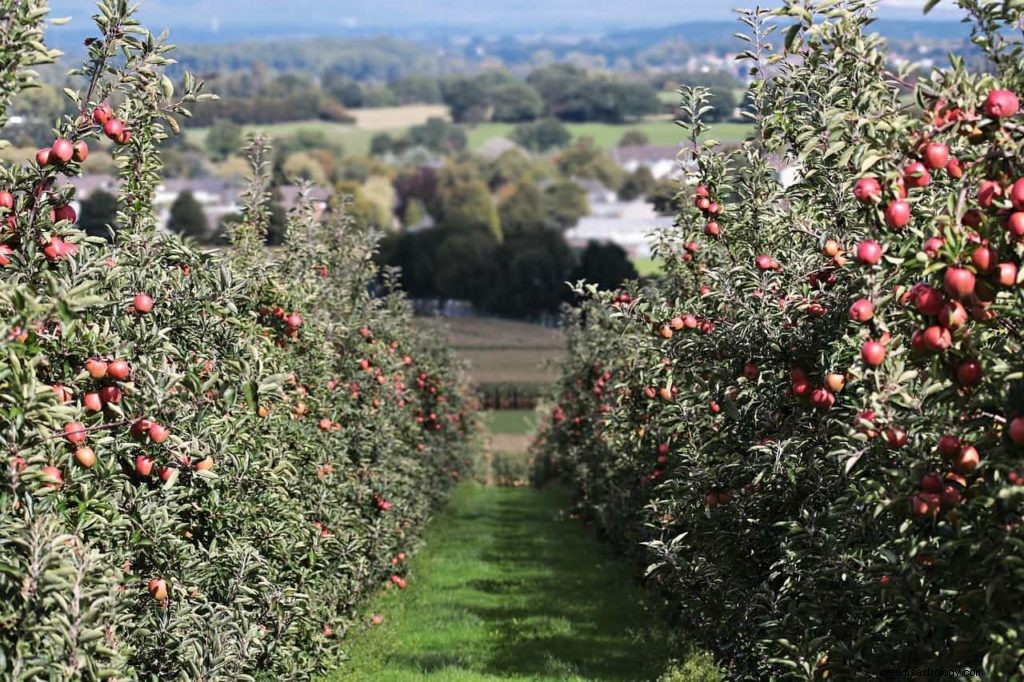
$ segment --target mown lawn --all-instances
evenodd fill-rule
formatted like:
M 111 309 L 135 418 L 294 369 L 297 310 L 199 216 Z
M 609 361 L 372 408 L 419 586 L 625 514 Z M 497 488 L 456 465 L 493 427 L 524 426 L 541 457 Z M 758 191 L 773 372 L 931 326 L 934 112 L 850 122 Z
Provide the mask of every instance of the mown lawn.
M 411 126 L 422 120 L 425 115 L 435 112 L 429 107 L 411 106 L 407 115 L 402 114 L 404 107 L 381 109 L 379 114 L 354 111 L 359 121 L 356 125 L 315 120 L 272 124 L 244 126 L 245 133 L 263 132 L 272 138 L 291 135 L 301 130 L 314 130 L 323 132 L 329 140 L 342 145 L 347 156 L 368 155 L 371 138 L 378 132 L 386 131 L 395 136 L 400 136 Z M 669 116 L 634 123 L 622 124 L 588 123 L 567 124 L 574 137 L 589 136 L 601 147 L 609 150 L 617 146 L 624 132 L 633 129 L 642 130 L 654 146 L 679 147 L 685 141 L 685 131 L 673 122 Z M 490 139 L 510 136 L 514 125 L 505 123 L 487 123 L 466 127 L 470 150 L 478 150 Z M 713 126 L 710 136 L 721 142 L 738 142 L 750 131 L 750 125 L 739 123 L 720 123 Z M 208 127 L 189 128 L 186 124 L 185 131 L 188 141 L 200 147 L 204 146 Z
M 537 424 L 537 413 L 532 410 L 496 410 L 483 413 L 484 425 L 492 435 L 524 435 L 533 432 Z
M 350 661 L 327 679 L 331 682 L 373 680 L 377 682 L 531 680 L 535 681 L 656 680 L 674 666 L 673 659 L 683 659 L 672 679 L 695 681 L 721 679 L 708 657 L 693 655 L 675 634 L 644 607 L 644 597 L 633 578 L 633 569 L 616 559 L 607 548 L 592 539 L 580 524 L 564 515 L 569 499 L 559 489 L 495 488 L 468 482 L 459 488 L 450 507 L 428 527 L 423 548 L 408 562 L 408 590 L 390 589 L 373 598 L 364 613 L 366 623 L 374 611 L 384 616 L 384 622 L 351 635 Z

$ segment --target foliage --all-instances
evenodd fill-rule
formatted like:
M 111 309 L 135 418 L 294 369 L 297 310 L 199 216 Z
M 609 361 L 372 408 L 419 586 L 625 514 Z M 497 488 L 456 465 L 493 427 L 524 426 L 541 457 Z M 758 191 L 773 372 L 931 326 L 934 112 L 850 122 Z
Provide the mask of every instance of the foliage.
M 118 208 L 117 197 L 105 191 L 97 189 L 81 202 L 78 220 L 78 227 L 89 236 L 110 239 L 117 233 L 117 214 Z
M 619 245 L 610 242 L 604 243 L 590 241 L 580 256 L 580 262 L 574 274 L 573 280 L 583 280 L 594 285 L 603 290 L 615 290 L 628 280 L 636 279 L 637 271 L 625 251 Z
M 557 473 L 572 482 L 580 512 L 644 561 L 649 580 L 728 668 L 728 679 L 867 679 L 887 669 L 975 669 L 996 680 L 1024 676 L 1022 544 L 1024 408 L 1021 264 L 1024 247 L 1023 125 L 1016 106 L 1024 88 L 1022 46 L 1012 36 L 1023 17 L 1019 4 L 960 0 L 992 72 L 968 72 L 959 58 L 920 77 L 913 92 L 923 117 L 904 106 L 910 83 L 906 69 L 890 71 L 884 41 L 867 33 L 871 2 L 791 1 L 777 11 L 742 14 L 755 132 L 732 152 L 701 141 L 709 108 L 707 88 L 683 89 L 682 117 L 691 134 L 690 155 L 696 163 L 676 225 L 654 244 L 667 274 L 658 282 L 608 293 L 589 288 L 590 300 L 571 316 L 570 355 L 538 444 L 539 472 Z M 783 187 L 769 161 L 778 155 L 799 170 L 798 181 Z
M 217 120 L 210 128 L 205 139 L 206 148 L 214 160 L 223 160 L 240 149 L 242 145 L 242 129 L 238 124 L 230 120 Z
M 308 679 L 338 659 L 358 601 L 390 575 L 390 559 L 409 542 L 466 467 L 464 441 L 474 421 L 447 352 L 412 325 L 407 304 L 397 296 L 369 297 L 375 236 L 336 211 L 319 220 L 306 192 L 288 217 L 284 247 L 271 259 L 263 248 L 272 215 L 268 196 L 272 156 L 263 139 L 252 142 L 253 179 L 240 221 L 229 224 L 232 250 L 206 253 L 158 229 L 152 201 L 161 178 L 160 147 L 196 104 L 211 100 L 191 76 L 177 90 L 164 74 L 170 48 L 137 24 L 124 0 L 103 0 L 95 19 L 102 35 L 88 42 L 88 61 L 72 75 L 74 113 L 61 118 L 51 136 L 50 163 L 0 165 L 0 216 L 3 221 L 0 316 L 0 443 L 7 454 L 0 476 L 0 670 L 4 679 Z M 107 118 L 120 178 L 116 243 L 84 235 L 66 208 L 72 191 L 62 178 L 82 173 L 81 152 L 63 162 L 64 141 L 94 145 Z M 32 85 L 31 67 L 55 57 L 41 46 L 45 1 L 0 0 L 7 27 L 0 39 L 0 76 L 6 94 Z
M 553 118 L 544 118 L 539 120 L 518 125 L 514 129 L 511 137 L 519 145 L 531 151 L 543 153 L 556 148 L 564 147 L 573 138 L 567 127 L 560 120 Z

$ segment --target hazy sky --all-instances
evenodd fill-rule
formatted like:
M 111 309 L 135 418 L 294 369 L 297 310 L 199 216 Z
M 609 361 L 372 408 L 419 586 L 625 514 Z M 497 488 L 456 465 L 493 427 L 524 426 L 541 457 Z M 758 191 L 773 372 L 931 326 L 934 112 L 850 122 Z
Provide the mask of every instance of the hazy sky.
M 428 3 L 421 0 L 141 0 L 141 18 L 152 29 L 183 27 L 213 30 L 229 23 L 236 27 L 274 25 L 312 31 L 326 24 L 380 28 L 446 24 L 499 30 L 494 32 L 561 26 L 621 28 L 666 25 L 693 20 L 731 18 L 730 7 L 755 5 L 757 0 L 593 0 L 543 0 L 539 2 L 512 2 L 500 0 L 434 0 Z M 52 16 L 73 16 L 76 24 L 88 18 L 94 7 L 92 0 L 51 0 Z M 924 0 L 880 0 L 881 14 L 896 18 L 921 18 Z M 952 0 L 943 0 L 931 15 L 935 17 L 951 17 Z M 778 5 L 778 0 L 759 0 L 762 6 Z

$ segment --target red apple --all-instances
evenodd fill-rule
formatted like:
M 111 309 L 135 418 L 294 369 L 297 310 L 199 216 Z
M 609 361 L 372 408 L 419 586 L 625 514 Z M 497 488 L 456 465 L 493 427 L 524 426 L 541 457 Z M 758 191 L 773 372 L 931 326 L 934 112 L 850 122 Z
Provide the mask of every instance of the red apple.
M 962 267 L 953 266 L 946 269 L 944 276 L 944 285 L 947 293 L 952 297 L 958 299 L 964 299 L 970 296 L 975 291 L 976 279 L 974 274 L 969 270 Z
M 958 454 L 962 446 L 960 439 L 956 436 L 947 434 L 940 437 L 937 448 L 941 456 L 946 459 L 951 459 Z
M 927 167 L 922 162 L 914 162 L 906 166 L 903 170 L 903 176 L 905 185 L 913 188 L 920 188 L 927 187 L 930 183 L 931 178 Z
M 925 329 L 922 336 L 922 341 L 926 349 L 933 352 L 941 352 L 949 348 L 952 344 L 952 338 L 949 329 L 937 325 L 933 325 Z
M 983 370 L 981 364 L 977 360 L 969 359 L 960 363 L 956 369 L 956 380 L 959 385 L 966 388 L 974 387 L 980 383 L 983 377 Z
M 111 118 L 104 124 L 103 129 L 105 135 L 110 139 L 116 142 L 119 141 L 125 132 L 123 123 L 120 120 Z
M 923 158 L 924 165 L 929 169 L 934 170 L 938 170 L 946 168 L 950 160 L 949 151 L 948 146 L 942 143 L 932 142 L 925 147 Z
M 0 208 L 5 209 L 9 209 L 13 208 L 14 204 L 14 197 L 10 192 L 6 191 L 0 191 Z
M 876 203 L 881 197 L 881 186 L 878 180 L 873 177 L 865 177 L 859 179 L 854 188 L 854 195 L 857 201 L 865 204 L 872 203 Z
M 873 367 L 877 367 L 881 365 L 885 358 L 886 354 L 885 348 L 882 344 L 876 341 L 867 341 L 862 345 L 861 352 L 861 356 L 866 365 Z
M 941 501 L 939 495 L 931 493 L 920 493 L 913 498 L 912 505 L 914 514 L 922 517 L 931 516 L 937 513 L 940 509 Z
M 74 458 L 79 465 L 85 468 L 90 468 L 95 464 L 96 458 L 95 453 L 91 447 L 84 446 L 77 449 L 74 453 Z
M 1015 180 L 1010 190 L 1010 199 L 1015 209 L 1019 211 L 1024 211 L 1024 177 Z
M 1018 446 L 1024 446 L 1024 417 L 1016 417 L 1010 421 L 1008 429 L 1008 435 L 1013 443 Z
M 99 394 L 102 401 L 108 404 L 118 404 L 121 402 L 123 395 L 121 389 L 116 386 L 105 386 L 100 389 Z
M 910 299 L 915 308 L 923 315 L 928 316 L 937 316 L 941 311 L 945 303 L 945 297 L 940 291 L 926 284 L 918 284 L 913 287 L 910 293 Z
M 62 473 L 60 469 L 51 465 L 43 467 L 42 471 L 44 478 L 44 487 L 48 489 L 55 490 L 59 489 L 62 485 L 63 479 Z
M 998 265 L 995 280 L 1000 286 L 1007 287 L 1011 287 L 1016 284 L 1018 273 L 1018 268 L 1013 262 L 1003 262 Z
M 52 144 L 50 150 L 50 160 L 64 164 L 68 163 L 72 158 L 74 154 L 74 146 L 69 140 L 62 138 L 58 138 Z
M 130 376 L 131 371 L 129 365 L 125 360 L 119 359 L 111 362 L 107 367 L 106 375 L 117 381 L 126 381 Z
M 151 475 L 154 464 L 154 460 L 144 454 L 138 454 L 135 459 L 135 470 L 138 475 L 142 477 L 148 477 Z
M 885 430 L 884 435 L 887 445 L 891 449 L 898 449 L 902 448 L 907 444 L 908 438 L 907 432 L 898 427 L 890 426 Z
M 108 364 L 101 360 L 95 358 L 91 358 L 85 362 L 85 369 L 91 378 L 95 380 L 100 380 L 106 376 L 108 369 Z
M 59 222 L 66 221 L 72 223 L 77 222 L 77 215 L 73 207 L 69 205 L 64 205 L 54 209 L 54 222 Z
M 989 93 L 985 101 L 984 106 L 985 111 L 988 116 L 994 118 L 1003 118 L 1012 116 L 1018 113 L 1020 107 L 1020 103 L 1016 94 L 1008 90 L 994 90 Z
M 868 265 L 874 265 L 881 261 L 882 253 L 882 247 L 877 241 L 871 240 L 866 240 L 859 243 L 857 247 L 856 254 L 857 259 L 861 262 Z
M 909 224 L 911 215 L 911 209 L 909 203 L 903 200 L 898 200 L 889 204 L 885 210 L 885 221 L 888 226 L 895 229 L 899 229 L 905 227 Z
M 970 445 L 963 445 L 952 459 L 952 466 L 958 473 L 966 475 L 973 471 L 980 464 L 980 455 L 976 449 Z
M 979 184 L 978 193 L 978 204 L 983 208 L 988 209 L 992 207 L 995 200 L 1003 195 L 1003 186 L 998 182 L 993 180 L 985 179 Z
M 84 395 L 82 401 L 83 406 L 87 411 L 94 412 L 100 412 L 103 408 L 103 402 L 99 394 L 95 392 L 89 392 Z
M 167 428 L 157 423 L 152 423 L 149 427 L 147 432 L 150 440 L 154 443 L 160 444 L 166 441 L 169 436 L 169 432 Z
M 944 482 L 943 478 L 938 472 L 931 472 L 922 477 L 920 484 L 920 489 L 924 492 L 937 494 L 941 492 Z
M 148 294 L 140 293 L 134 296 L 132 304 L 135 311 L 142 314 L 147 314 L 152 311 L 154 304 L 153 299 Z
M 963 167 L 957 158 L 950 159 L 945 168 L 950 177 L 957 179 L 962 179 L 964 172 Z
M 64 436 L 68 443 L 75 445 L 81 445 L 85 443 L 87 435 L 85 428 L 81 423 L 75 422 L 69 422 L 64 425 L 63 430 Z
M 88 158 L 89 150 L 87 143 L 83 140 L 79 140 L 74 144 L 73 159 L 77 162 L 82 163 Z
M 721 227 L 717 221 L 709 221 L 705 226 L 704 231 L 705 235 L 715 237 L 713 236 L 718 236 L 721 232 Z
M 874 312 L 873 304 L 868 300 L 863 298 L 854 302 L 849 309 L 849 316 L 851 320 L 860 323 L 865 323 L 872 319 Z
M 949 301 L 942 309 L 939 314 L 939 321 L 941 325 L 951 330 L 957 330 L 968 322 L 968 314 L 963 305 L 956 301 Z
M 998 263 L 999 255 L 997 250 L 987 245 L 983 245 L 976 248 L 971 255 L 971 261 L 978 273 L 983 275 L 992 272 Z
M 94 108 L 93 113 L 93 119 L 97 124 L 102 125 L 106 124 L 108 120 L 110 120 L 113 115 L 112 107 L 107 103 L 103 103 Z
M 37 150 L 35 157 L 36 162 L 38 166 L 43 167 L 47 166 L 53 159 L 51 149 L 47 148 Z
M 148 589 L 153 599 L 159 602 L 167 601 L 168 593 L 167 584 L 165 580 L 158 578 L 152 578 L 148 584 Z

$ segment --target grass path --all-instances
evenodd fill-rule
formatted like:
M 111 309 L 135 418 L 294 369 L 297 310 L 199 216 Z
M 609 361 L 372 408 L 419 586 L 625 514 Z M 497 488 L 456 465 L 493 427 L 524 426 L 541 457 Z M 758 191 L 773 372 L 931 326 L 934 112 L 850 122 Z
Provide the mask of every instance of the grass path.
M 428 527 L 423 548 L 408 562 L 408 590 L 391 589 L 374 598 L 366 613 L 380 612 L 385 622 L 353 637 L 350 662 L 327 679 L 333 682 L 356 680 L 395 682 L 422 680 L 452 682 L 504 680 L 657 680 L 684 651 L 664 625 L 643 610 L 641 589 L 633 583 L 632 568 L 615 559 L 607 548 L 590 538 L 577 522 L 562 516 L 568 500 L 559 489 L 500 488 L 466 482 L 457 492 L 450 507 Z M 685 661 L 672 680 L 719 680 L 708 657 L 694 656 Z

